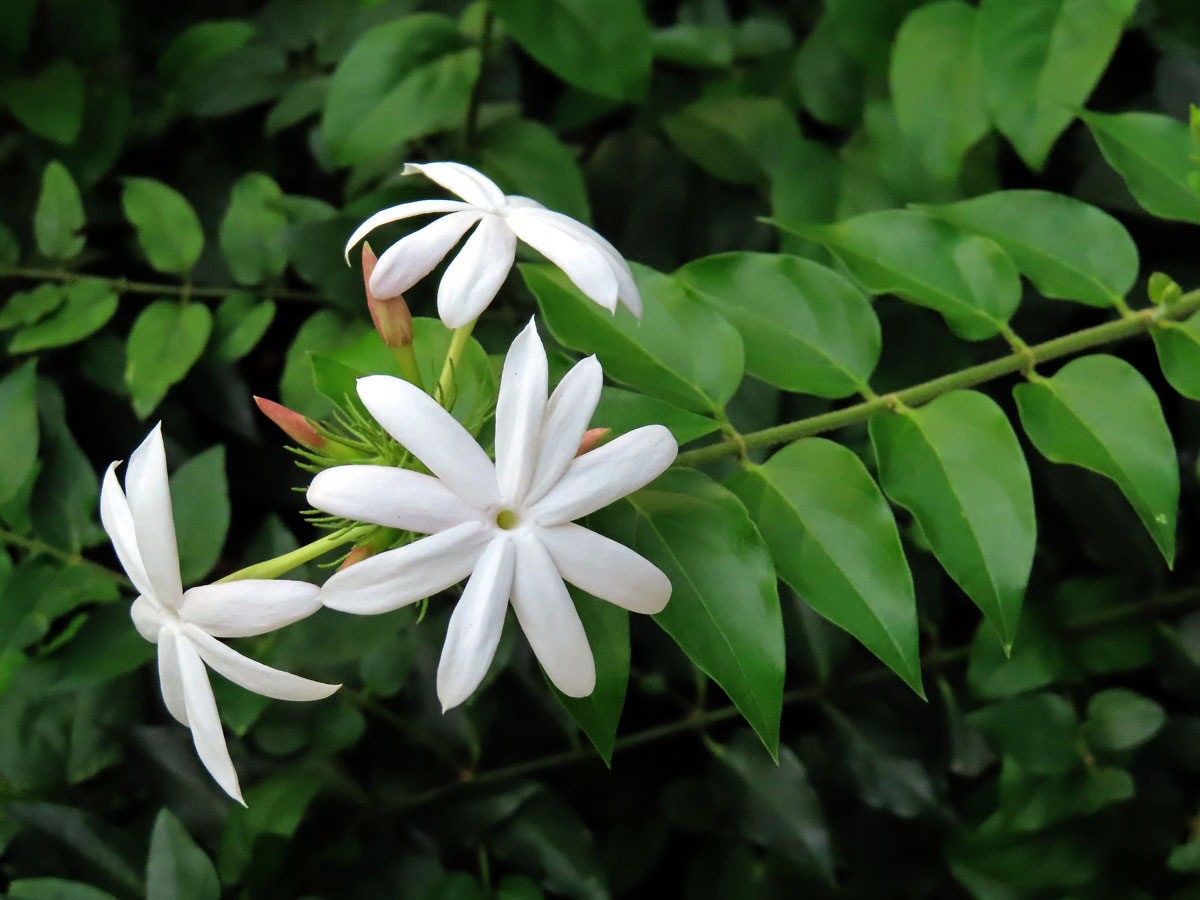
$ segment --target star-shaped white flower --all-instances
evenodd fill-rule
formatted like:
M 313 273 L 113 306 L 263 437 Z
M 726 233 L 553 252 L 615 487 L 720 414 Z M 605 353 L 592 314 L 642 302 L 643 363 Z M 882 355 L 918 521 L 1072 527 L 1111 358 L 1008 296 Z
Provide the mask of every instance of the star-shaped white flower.
M 114 471 L 119 462 L 112 463 L 105 474 L 100 501 L 101 520 L 124 569 L 139 594 L 131 608 L 131 616 L 139 634 L 157 645 L 160 685 L 167 709 L 176 720 L 190 728 L 199 758 L 222 789 L 244 806 L 237 775 L 230 759 L 205 664 L 246 689 L 265 696 L 288 700 L 317 700 L 328 696 L 341 687 L 308 680 L 255 662 L 215 639 L 263 634 L 306 617 L 320 607 L 317 587 L 300 581 L 241 580 L 182 589 L 165 456 L 160 423 L 129 458 L 123 492 Z
M 446 327 L 457 328 L 474 321 L 495 297 L 513 264 L 518 237 L 559 267 L 581 291 L 605 308 L 614 311 L 619 300 L 640 318 L 643 305 L 628 264 L 612 245 L 592 229 L 563 214 L 549 210 L 531 198 L 504 194 L 490 179 L 466 165 L 450 162 L 405 165 L 404 175 L 419 171 L 463 200 L 424 200 L 405 203 L 377 212 L 360 225 L 346 244 L 347 262 L 350 249 L 380 225 L 432 212 L 446 214 L 395 243 L 380 256 L 368 286 L 375 297 L 392 297 L 402 294 L 436 267 L 471 227 L 480 224 L 444 272 L 438 291 L 438 312 Z
M 594 660 L 581 622 L 563 579 L 595 596 L 637 613 L 661 612 L 670 597 L 671 583 L 658 568 L 625 546 L 572 522 L 651 482 L 673 462 L 679 448 L 670 431 L 661 425 L 643 426 L 581 456 L 575 455 L 599 398 L 604 373 L 594 356 L 577 363 L 563 378 L 548 400 L 547 358 L 532 321 L 513 343 L 504 364 L 495 419 L 495 465 L 467 431 L 427 394 L 407 382 L 386 375 L 358 379 L 358 395 L 376 420 L 434 474 L 370 465 L 349 465 L 322 470 L 309 487 L 308 500 L 313 507 L 348 518 L 431 535 L 333 574 L 321 590 L 324 605 L 355 614 L 379 614 L 425 598 L 471 576 L 451 618 L 437 674 L 438 695 L 444 710 L 459 705 L 478 687 L 495 654 L 509 601 L 535 654 L 552 682 L 568 697 L 588 696 L 595 687 Z

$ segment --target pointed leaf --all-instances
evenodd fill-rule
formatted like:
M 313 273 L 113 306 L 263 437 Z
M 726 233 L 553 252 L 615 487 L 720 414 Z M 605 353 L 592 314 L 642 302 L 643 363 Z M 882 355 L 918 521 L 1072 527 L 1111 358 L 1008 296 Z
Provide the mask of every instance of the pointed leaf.
M 808 438 L 786 446 L 765 463 L 729 478 L 728 486 L 743 500 L 769 547 L 781 577 L 817 612 L 853 635 L 903 679 L 914 691 L 923 696 L 914 587 L 892 512 L 865 467 L 854 453 L 838 444 L 821 438 Z
M 1158 703 L 1127 689 L 1115 688 L 1098 692 L 1089 700 L 1087 708 L 1088 718 L 1084 725 L 1084 738 L 1090 746 L 1116 751 L 1130 750 L 1143 744 L 1160 731 L 1166 722 L 1166 713 Z
M 11 500 L 29 479 L 37 462 L 39 437 L 35 388 L 35 360 L 31 360 L 0 380 L 0 431 L 5 437 L 4 465 L 0 466 L 0 504 Z
M 219 243 L 230 271 L 237 282 L 246 285 L 255 285 L 282 275 L 287 263 L 287 254 L 284 242 L 284 231 L 289 223 L 280 206 L 283 194 L 278 184 L 266 174 L 251 172 L 242 176 L 233 186 L 230 201 L 219 228 Z
M 108 283 L 100 280 L 84 279 L 69 286 L 65 291 L 66 303 L 52 318 L 24 327 L 15 334 L 9 346 L 9 353 L 16 354 L 69 345 L 85 339 L 103 327 L 117 312 L 119 297 Z
M 1170 567 L 1174 561 L 1176 516 L 1179 499 L 1179 467 L 1174 444 L 1155 392 L 1139 372 L 1123 360 L 1107 355 L 1091 355 L 1069 362 L 1052 377 L 1017 386 L 1014 391 L 1023 427 L 1035 446 L 1048 459 L 1089 469 L 1113 480 L 1133 506 L 1154 539 Z
M 78 255 L 84 248 L 85 238 L 78 234 L 86 222 L 79 191 L 69 171 L 59 161 L 50 161 L 43 172 L 41 191 L 34 216 L 34 231 L 39 251 L 50 260 L 68 260 Z
M 1029 471 L 1017 437 L 1001 408 L 983 393 L 957 390 L 917 409 L 871 419 L 869 428 L 879 467 L 880 482 L 891 499 L 912 512 L 939 561 L 988 618 L 1005 647 L 1011 647 L 1036 545 L 1036 522 Z
M 270 300 L 256 300 L 255 295 L 245 292 L 234 292 L 224 298 L 215 313 L 211 353 L 220 361 L 233 362 L 247 355 L 261 340 L 274 319 L 276 311 L 275 303 Z
M 123 182 L 122 203 L 126 217 L 135 227 L 139 244 L 150 265 L 158 271 L 168 274 L 183 275 L 190 271 L 198 259 L 203 248 L 204 238 L 200 223 L 191 205 L 184 196 L 173 188 L 156 180 L 145 178 L 128 178 Z
M 225 469 L 225 448 L 219 445 L 210 448 L 187 461 L 174 472 L 170 479 L 171 496 L 175 522 L 182 582 L 185 586 L 199 582 L 215 565 L 220 555 L 230 523 L 230 501 Z
M 212 318 L 208 309 L 200 304 L 184 304 L 168 300 L 159 300 L 146 307 L 136 319 L 128 337 L 125 380 L 131 391 L 133 407 L 139 418 L 146 418 L 164 397 L 168 389 L 184 377 L 203 352 L 211 330 Z
M 213 863 L 187 832 L 182 824 L 168 809 L 163 808 L 155 819 L 150 841 L 146 875 L 146 900 L 220 900 L 220 886 Z

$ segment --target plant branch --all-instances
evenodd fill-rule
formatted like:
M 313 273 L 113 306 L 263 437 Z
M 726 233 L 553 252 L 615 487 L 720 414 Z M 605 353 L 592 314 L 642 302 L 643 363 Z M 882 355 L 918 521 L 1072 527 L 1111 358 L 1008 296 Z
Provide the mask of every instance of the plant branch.
M 743 448 L 764 447 L 791 441 L 863 422 L 900 404 L 910 407 L 918 406 L 951 391 L 972 387 L 1028 368 L 1033 365 L 1139 335 L 1164 322 L 1183 319 L 1200 309 L 1200 289 L 1184 295 L 1171 305 L 1146 309 L 1120 319 L 1079 331 L 1017 351 L 989 362 L 970 367 L 879 397 L 855 404 L 845 408 L 741 435 L 737 440 L 729 438 L 708 446 L 681 453 L 676 460 L 677 465 L 693 466 L 742 452 Z
M 27 537 L 0 527 L 0 543 L 19 547 L 33 554 L 48 556 L 70 565 L 80 565 L 91 569 L 101 575 L 126 587 L 132 587 L 131 583 L 124 575 L 101 564 L 90 560 L 77 553 L 68 552 L 37 539 Z
M 356 541 L 374 531 L 377 526 L 371 525 L 363 525 L 357 527 L 347 528 L 334 532 L 280 556 L 254 564 L 234 572 L 218 580 L 217 584 L 248 579 L 274 579 L 336 548 Z
M 134 293 L 206 299 L 222 299 L 231 293 L 242 291 L 251 291 L 262 298 L 315 303 L 323 302 L 324 298 L 319 293 L 281 288 L 233 286 L 213 287 L 199 287 L 188 284 L 177 284 L 134 281 L 124 278 L 112 278 L 62 270 L 21 267 L 0 267 L 0 279 L 13 278 L 70 283 L 83 280 L 98 281 L 107 284 L 118 293 Z

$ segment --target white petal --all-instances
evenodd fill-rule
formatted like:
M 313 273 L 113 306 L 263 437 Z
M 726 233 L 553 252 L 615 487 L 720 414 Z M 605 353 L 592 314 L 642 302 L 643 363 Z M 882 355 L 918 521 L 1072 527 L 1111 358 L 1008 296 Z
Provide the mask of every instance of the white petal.
M 501 636 L 512 583 L 515 555 L 511 541 L 503 535 L 492 540 L 479 559 L 463 593 L 456 605 L 450 620 L 437 671 L 437 692 L 444 711 L 459 705 L 469 697 L 479 685 L 490 666 Z
M 506 195 L 505 200 L 506 207 L 510 208 L 527 208 L 546 209 L 544 205 L 535 199 L 520 195 Z
M 138 548 L 133 517 L 127 500 L 117 480 L 114 470 L 119 463 L 113 462 L 108 468 L 104 477 L 100 498 L 100 514 L 102 525 L 109 536 L 120 563 L 139 594 L 153 594 L 153 589 L 146 574 Z
M 626 546 L 578 525 L 569 523 L 539 530 L 539 535 L 561 576 L 566 580 L 592 595 L 634 612 L 652 614 L 660 613 L 670 598 L 672 587 L 666 575 L 650 562 Z
M 160 422 L 131 456 L 126 469 L 125 486 L 143 566 L 152 588 L 153 597 L 164 605 L 177 608 L 183 598 L 165 454 Z
M 217 637 L 243 637 L 264 634 L 305 618 L 321 607 L 318 587 L 301 581 L 252 579 L 198 586 L 185 592 L 179 615 L 181 619 Z
M 542 428 L 539 455 L 531 485 L 525 499 L 526 504 L 532 504 L 544 496 L 557 482 L 575 457 L 581 441 L 599 401 L 603 380 L 603 371 L 597 359 L 593 356 L 578 362 L 560 381 L 550 398 Z
M 487 455 L 461 424 L 428 394 L 406 381 L 390 376 L 375 375 L 357 379 L 358 395 L 370 413 L 387 432 L 418 459 L 449 488 L 474 507 L 484 509 L 498 505 L 495 467 Z
M 157 642 L 157 663 L 161 692 L 166 706 L 170 714 L 181 724 L 189 726 L 177 645 L 178 641 L 173 629 L 167 628 L 162 630 Z
M 422 533 L 434 533 L 480 517 L 480 511 L 469 505 L 438 479 L 421 473 L 388 466 L 364 465 L 346 465 L 326 469 L 316 475 L 307 492 L 307 501 L 313 508 L 353 520 Z
M 516 237 L 504 218 L 488 214 L 447 268 L 440 283 L 437 300 L 439 316 L 448 328 L 459 328 L 475 320 L 496 296 L 515 260 Z
M 524 208 L 515 211 L 507 217 L 511 227 L 518 237 L 540 252 L 565 273 L 572 282 L 586 295 L 607 309 L 614 310 L 618 300 L 619 286 L 610 262 L 602 251 L 588 242 L 582 241 L 575 235 L 540 217 L 544 211 Z
M 131 605 L 130 612 L 131 618 L 140 635 L 151 643 L 158 643 L 160 631 L 168 618 L 159 607 L 145 595 L 139 595 Z
M 230 648 L 194 625 L 186 624 L 182 627 L 186 637 L 191 640 L 203 661 L 221 675 L 244 688 L 258 694 L 276 699 L 295 701 L 311 701 L 326 698 L 339 689 L 341 685 L 332 685 L 311 680 L 267 666 L 245 656 Z
M 377 227 L 414 216 L 437 213 L 446 213 L 467 210 L 469 205 L 460 201 L 442 200 L 423 200 L 404 203 L 382 210 L 372 215 L 358 227 L 347 242 L 345 250 L 346 260 L 349 265 L 349 251 L 361 240 Z
M 406 163 L 401 174 L 407 175 L 418 172 L 473 205 L 493 210 L 500 208 L 505 204 L 505 197 L 502 191 L 488 178 L 473 168 L 459 163 L 449 162 L 435 162 L 423 164 Z
M 354 614 L 369 615 L 387 612 L 432 595 L 460 581 L 470 573 L 495 530 L 476 523 L 467 523 L 368 558 L 332 575 L 321 590 L 321 601 L 326 607 Z
M 467 210 L 448 214 L 397 241 L 380 256 L 369 281 L 370 289 L 373 295 L 380 298 L 389 298 L 402 294 L 436 267 L 450 250 L 483 214 L 468 207 Z
M 527 532 L 516 539 L 516 560 L 511 601 L 521 627 L 543 669 L 557 688 L 569 697 L 582 697 L 591 694 L 595 686 L 595 670 L 593 658 L 582 623 L 564 584 L 545 548 L 535 535 Z
M 669 467 L 677 455 L 678 445 L 670 431 L 662 425 L 648 425 L 636 429 L 573 460 L 560 480 L 530 511 L 534 520 L 545 526 L 561 524 L 591 513 L 646 485 Z
M 244 806 L 236 772 L 230 759 L 214 697 L 204 665 L 194 646 L 186 639 L 176 639 L 184 702 L 195 748 L 202 763 L 223 790 Z
M 495 415 L 495 449 L 497 478 L 502 502 L 512 505 L 519 503 L 528 489 L 539 453 L 542 424 L 547 402 L 548 380 L 547 357 L 532 319 L 512 343 L 504 362 Z

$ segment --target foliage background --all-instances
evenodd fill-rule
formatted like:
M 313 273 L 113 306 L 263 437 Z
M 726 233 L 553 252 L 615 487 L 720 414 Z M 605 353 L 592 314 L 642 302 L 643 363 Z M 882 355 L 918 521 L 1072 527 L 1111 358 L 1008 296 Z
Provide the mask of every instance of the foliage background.
M 1018 188 L 1054 191 L 1106 209 L 1134 236 L 1141 262 L 1128 304 L 1141 309 L 1152 271 L 1195 286 L 1200 199 L 1186 185 L 1186 128 L 1152 123 L 1128 136 L 1075 113 L 1143 111 L 1184 121 L 1200 90 L 1200 21 L 1187 0 L 985 0 L 981 3 L 851 0 L 805 3 L 494 0 L 469 4 L 308 0 L 140 5 L 109 0 L 9 0 L 0 7 L 0 273 L 4 284 L 0 568 L 0 884 L 14 898 L 410 897 L 414 898 L 793 897 L 1195 897 L 1200 858 L 1200 599 L 1193 556 L 1198 409 L 1165 381 L 1150 340 L 1104 348 L 1133 364 L 1157 393 L 1178 449 L 1183 491 L 1173 573 L 1119 490 L 1097 475 L 1046 461 L 1020 434 L 1037 500 L 1038 550 L 1011 658 L 930 552 L 929 537 L 897 508 L 920 616 L 926 701 L 782 585 L 788 671 L 777 767 L 729 702 L 651 622 L 632 622 L 632 676 L 610 771 L 551 694 L 520 640 L 507 636 L 490 679 L 472 704 L 442 717 L 431 684 L 450 603 L 364 620 L 324 613 L 250 647 L 260 659 L 347 687 L 318 705 L 276 704 L 215 684 L 250 808 L 232 808 L 195 761 L 187 732 L 170 722 L 96 515 L 98 472 L 131 451 L 157 417 L 168 435 L 185 580 L 209 579 L 308 540 L 292 459 L 250 403 L 257 393 L 319 416 L 331 407 L 313 386 L 308 354 L 338 351 L 370 331 L 358 273 L 339 258 L 344 237 L 370 211 L 429 191 L 395 176 L 403 160 L 457 159 L 477 165 L 505 187 L 596 225 L 629 259 L 667 273 L 697 258 L 733 250 L 785 251 L 837 266 L 812 225 Z M 882 357 L 870 383 L 881 394 L 1010 352 L 1000 339 L 964 342 L 933 311 L 881 297 Z M 840 404 L 746 377 L 726 409 L 742 433 L 824 412 Z M 1111 319 L 1111 311 L 1043 298 L 1028 286 L 1011 328 L 1030 344 Z M 515 273 L 476 336 L 496 354 L 537 305 Z M 867 429 L 860 423 L 835 435 L 876 470 Z M 1015 419 L 1011 375 L 984 388 Z M 433 311 L 428 283 L 408 297 L 418 316 Z M 1195 349 L 1184 343 L 1174 373 L 1195 372 Z M 807 236 L 763 223 L 770 215 Z

